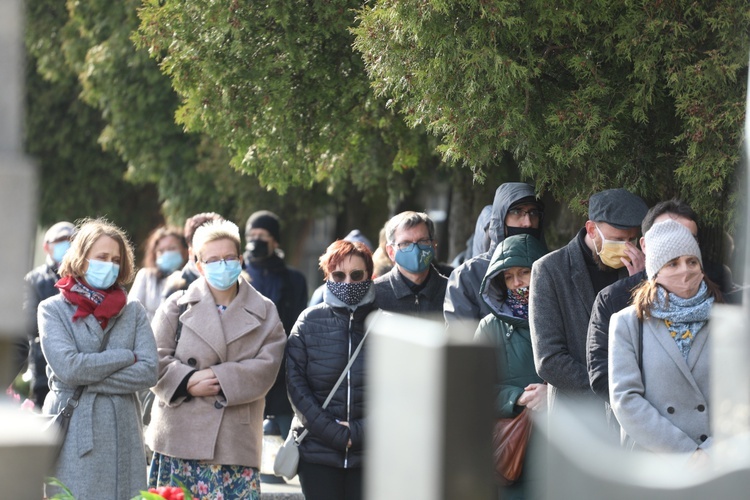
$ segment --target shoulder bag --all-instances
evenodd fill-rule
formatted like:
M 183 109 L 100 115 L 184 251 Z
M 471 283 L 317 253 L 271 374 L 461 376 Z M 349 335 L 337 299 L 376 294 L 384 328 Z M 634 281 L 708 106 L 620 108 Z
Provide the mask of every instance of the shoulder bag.
M 309 432 L 307 428 L 295 438 L 295 424 L 293 422 L 288 435 L 285 441 L 278 451 L 274 463 L 274 475 L 283 477 L 288 480 L 296 477 L 299 459 L 299 452 L 298 447 Z M 325 409 L 330 402 L 334 394 L 345 378 L 354 361 L 357 357 L 366 338 L 376 321 L 377 317 L 370 323 L 361 341 L 350 358 L 346 366 L 321 407 Z M 383 311 L 378 311 L 378 316 Z M 294 420 L 298 420 L 295 415 Z
M 493 450 L 496 478 L 502 485 L 510 485 L 517 481 L 521 475 L 528 442 L 532 426 L 532 420 L 529 409 L 525 408 L 515 418 L 505 418 L 497 419 L 493 434 Z

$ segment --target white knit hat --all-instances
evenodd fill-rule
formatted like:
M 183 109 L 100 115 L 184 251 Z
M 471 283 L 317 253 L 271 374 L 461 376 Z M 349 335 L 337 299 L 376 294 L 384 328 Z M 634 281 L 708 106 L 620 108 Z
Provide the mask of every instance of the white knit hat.
M 695 237 L 685 226 L 673 220 L 667 220 L 653 225 L 645 235 L 646 257 L 646 270 L 648 279 L 653 279 L 666 263 L 678 257 L 688 255 L 696 257 L 703 267 L 701 252 Z

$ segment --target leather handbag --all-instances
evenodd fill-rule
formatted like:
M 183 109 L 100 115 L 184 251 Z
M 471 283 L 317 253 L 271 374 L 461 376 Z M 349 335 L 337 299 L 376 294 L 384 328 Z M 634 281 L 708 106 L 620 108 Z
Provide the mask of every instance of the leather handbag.
M 532 420 L 529 409 L 524 408 L 519 415 L 513 418 L 505 418 L 497 419 L 493 434 L 493 448 L 496 479 L 503 485 L 510 485 L 517 481 L 521 475 L 528 442 L 532 426 Z
M 297 416 L 295 415 L 288 435 L 283 444 L 278 451 L 274 463 L 274 475 L 283 477 L 288 480 L 296 476 L 299 462 L 299 446 L 308 433 L 308 428 L 295 437 L 295 428 L 299 426 Z M 365 340 L 375 322 L 375 317 L 365 332 L 361 341 L 350 358 L 347 364 L 336 383 L 333 387 L 322 406 L 323 410 L 327 407 L 336 391 L 343 381 L 358 355 Z M 382 311 L 378 311 L 377 315 L 382 314 Z

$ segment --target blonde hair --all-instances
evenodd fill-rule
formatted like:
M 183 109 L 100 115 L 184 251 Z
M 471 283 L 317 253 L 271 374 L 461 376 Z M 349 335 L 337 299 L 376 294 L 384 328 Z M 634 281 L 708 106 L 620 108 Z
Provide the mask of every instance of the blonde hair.
M 118 243 L 121 256 L 121 261 L 119 265 L 119 273 L 115 283 L 120 286 L 124 286 L 132 281 L 134 276 L 134 254 L 132 245 L 124 231 L 104 218 L 87 218 L 76 221 L 76 228 L 71 238 L 71 246 L 59 268 L 60 277 L 71 276 L 77 279 L 84 278 L 86 266 L 86 257 L 94 243 L 104 236 L 110 237 Z
M 239 229 L 237 225 L 230 221 L 224 220 L 214 220 L 205 223 L 196 229 L 192 241 L 192 245 L 194 254 L 199 261 L 200 255 L 205 244 L 214 241 L 222 239 L 228 239 L 234 242 L 236 246 L 238 256 L 240 256 L 240 238 Z

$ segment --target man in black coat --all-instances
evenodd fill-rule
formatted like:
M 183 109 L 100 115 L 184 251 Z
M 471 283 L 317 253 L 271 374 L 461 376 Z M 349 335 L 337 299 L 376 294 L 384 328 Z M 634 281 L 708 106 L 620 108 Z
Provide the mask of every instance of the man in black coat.
M 406 211 L 392 217 L 385 226 L 386 236 L 386 252 L 395 265 L 389 272 L 375 280 L 373 285 L 376 293 L 376 305 L 382 310 L 426 318 L 442 320 L 444 298 L 447 284 L 447 277 L 439 273 L 434 265 L 436 246 L 434 223 L 425 213 Z
M 45 234 L 43 248 L 46 255 L 45 263 L 31 270 L 25 277 L 26 287 L 25 291 L 24 310 L 28 317 L 28 358 L 32 376 L 31 384 L 32 388 L 32 399 L 36 407 L 40 410 L 49 391 L 46 371 L 47 363 L 41 349 L 37 320 L 37 309 L 40 302 L 60 292 L 54 285 L 61 278 L 58 274 L 58 268 L 67 250 L 70 246 L 70 238 L 74 230 L 74 225 L 66 221 L 62 221 L 51 226 Z
M 263 210 L 254 213 L 248 218 L 245 229 L 246 249 L 244 256 L 245 270 L 251 278 L 251 285 L 259 292 L 275 304 L 285 331 L 288 336 L 301 312 L 307 307 L 308 295 L 306 279 L 302 273 L 287 266 L 283 258 L 283 253 L 279 247 L 281 238 L 280 223 L 278 216 L 272 212 Z M 283 361 L 276 381 L 266 397 L 266 415 L 272 415 L 279 427 L 282 436 L 287 436 L 291 423 L 293 412 L 287 396 L 285 377 L 285 365 Z

